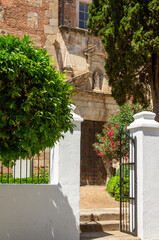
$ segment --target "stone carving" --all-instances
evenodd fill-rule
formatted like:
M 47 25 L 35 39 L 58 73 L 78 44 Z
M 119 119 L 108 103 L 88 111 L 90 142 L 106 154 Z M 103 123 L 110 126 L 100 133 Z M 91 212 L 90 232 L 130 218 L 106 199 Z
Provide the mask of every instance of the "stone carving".
M 101 71 L 95 71 L 93 74 L 92 84 L 92 88 L 95 90 L 102 90 L 103 75 Z

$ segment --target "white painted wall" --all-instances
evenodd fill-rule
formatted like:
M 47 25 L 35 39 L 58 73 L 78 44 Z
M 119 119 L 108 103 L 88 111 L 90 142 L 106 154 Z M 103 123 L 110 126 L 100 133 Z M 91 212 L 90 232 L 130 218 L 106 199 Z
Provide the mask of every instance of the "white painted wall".
M 128 128 L 133 136 L 133 137 L 137 136 L 137 214 L 138 236 L 143 240 L 159 240 L 159 123 L 154 120 L 156 114 L 148 112 L 142 112 L 134 115 L 135 120 Z
M 79 210 L 80 188 L 80 148 L 81 126 L 81 122 L 83 119 L 79 116 L 73 113 L 74 121 L 76 127 L 73 134 L 69 132 L 66 133 L 64 139 L 61 139 L 51 151 L 50 155 L 51 159 L 50 174 L 51 174 L 50 181 L 50 185 L 0 185 L 0 240 L 75 240 L 79 240 Z
M 0 188 L 0 238 L 2 240 L 57 240 L 72 240 L 77 239 L 78 228 L 72 207 L 68 200 L 68 196 L 62 192 L 61 186 L 57 185 L 2 185 Z

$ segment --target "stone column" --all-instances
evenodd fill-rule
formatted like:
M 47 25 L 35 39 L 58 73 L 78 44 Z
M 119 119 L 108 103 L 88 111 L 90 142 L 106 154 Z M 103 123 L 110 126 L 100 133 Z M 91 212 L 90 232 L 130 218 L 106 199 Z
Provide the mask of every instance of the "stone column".
M 154 120 L 155 114 L 151 112 L 142 112 L 135 115 L 134 116 L 135 121 L 127 128 L 130 130 L 130 134 L 137 138 L 137 235 L 143 240 L 159 240 L 159 123 Z
M 74 215 L 76 229 L 72 229 L 72 237 L 68 240 L 78 240 L 79 238 L 79 216 L 80 210 L 79 206 L 80 198 L 80 150 L 81 126 L 81 122 L 84 120 L 81 117 L 73 112 L 73 117 L 74 121 L 73 122 L 76 126 L 74 130 L 72 135 L 69 131 L 64 135 L 64 139 L 62 139 L 56 144 L 54 149 L 51 149 L 50 158 L 50 159 L 52 163 L 50 166 L 50 183 L 53 184 L 58 184 L 64 196 L 67 197 L 69 204 L 72 209 L 73 217 Z

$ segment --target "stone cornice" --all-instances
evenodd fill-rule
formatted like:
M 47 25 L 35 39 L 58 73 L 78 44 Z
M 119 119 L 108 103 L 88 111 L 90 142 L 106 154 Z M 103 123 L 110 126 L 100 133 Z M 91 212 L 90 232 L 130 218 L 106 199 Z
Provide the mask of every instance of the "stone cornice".
M 100 38 L 95 36 L 91 34 L 88 30 L 76 27 L 72 27 L 64 25 L 60 25 L 59 28 L 60 31 L 62 32 L 66 31 L 64 32 L 69 32 L 70 33 L 71 32 L 83 35 L 95 37 L 99 39 L 100 41 Z
M 92 95 L 90 96 L 94 95 L 92 96 L 105 97 L 109 97 L 113 98 L 111 94 L 103 92 L 103 91 L 98 92 L 87 90 L 82 90 L 77 87 L 73 89 L 73 92 L 77 93 L 75 94 L 86 95 Z

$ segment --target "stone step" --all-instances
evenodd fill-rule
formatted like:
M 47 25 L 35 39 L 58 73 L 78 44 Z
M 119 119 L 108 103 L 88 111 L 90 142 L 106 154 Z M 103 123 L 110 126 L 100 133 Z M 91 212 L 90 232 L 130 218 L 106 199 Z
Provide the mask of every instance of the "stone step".
M 84 209 L 80 210 L 80 220 L 81 222 L 92 221 L 99 221 L 114 220 L 118 220 L 120 219 L 119 208 L 103 208 L 101 209 Z
M 105 232 L 85 232 L 80 234 L 80 240 L 141 240 L 140 238 L 132 236 L 133 235 L 126 234 L 119 231 L 109 231 Z
M 120 222 L 117 220 L 108 220 L 110 221 L 106 220 L 108 221 L 93 221 L 81 222 L 80 224 L 80 228 L 81 232 L 99 232 L 112 231 L 119 230 L 119 228 Z

